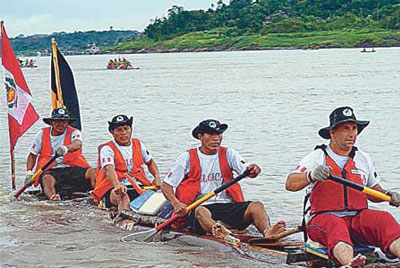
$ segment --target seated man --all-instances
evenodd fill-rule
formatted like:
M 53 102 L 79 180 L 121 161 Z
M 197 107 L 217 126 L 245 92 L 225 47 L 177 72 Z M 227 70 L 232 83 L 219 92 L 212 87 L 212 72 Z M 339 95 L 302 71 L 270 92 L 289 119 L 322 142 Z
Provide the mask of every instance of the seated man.
M 354 256 L 354 244 L 362 244 L 380 247 L 382 251 L 391 256 L 400 257 L 400 226 L 391 214 L 385 211 L 369 209 L 367 200 L 374 202 L 382 202 L 382 200 L 329 179 L 331 174 L 387 194 L 391 196 L 390 204 L 397 207 L 400 205 L 400 193 L 384 190 L 379 183 L 379 179 L 369 155 L 355 146 L 356 138 L 370 122 L 357 120 L 351 107 L 339 107 L 330 114 L 330 126 L 320 129 L 318 133 L 322 138 L 330 140 L 329 144 L 317 146 L 314 151 L 307 155 L 287 178 L 286 189 L 290 191 L 298 191 L 306 187 L 310 194 L 311 218 L 306 226 L 309 238 L 327 247 L 329 257 L 341 265 L 347 265 L 353 267 L 363 266 L 366 260 L 366 256 L 360 255 Z
M 217 121 L 211 119 L 200 122 L 198 126 L 193 129 L 192 136 L 201 142 L 200 147 L 191 149 L 179 156 L 162 184 L 161 189 L 167 200 L 170 201 L 176 213 L 182 218 L 187 214 L 186 207 L 200 197 L 212 191 L 224 183 L 233 179 L 233 171 L 239 174 L 248 168 L 251 178 L 258 176 L 261 170 L 257 164 L 247 164 L 237 151 L 220 146 L 222 141 L 222 134 L 228 126 Z M 235 184 L 204 203 L 189 214 L 188 226 L 191 231 L 199 234 L 212 233 L 221 228 L 216 221 L 221 221 L 233 228 L 243 230 L 253 223 L 264 237 L 268 237 L 284 231 L 286 224 L 283 220 L 273 226 L 261 202 L 244 201 L 243 193 L 239 184 Z
M 154 184 L 158 189 L 161 184 L 158 168 L 152 156 L 142 142 L 135 138 L 131 138 L 132 134 L 132 129 L 133 117 L 129 118 L 125 115 L 116 115 L 109 123 L 109 131 L 113 136 L 113 140 L 99 146 L 99 152 L 97 174 L 97 181 L 96 186 L 92 194 L 97 202 L 103 201 L 106 208 L 117 206 L 119 210 L 129 210 L 130 201 L 139 195 L 134 189 L 128 191 L 127 185 L 130 185 L 124 174 L 127 173 L 136 179 L 139 184 L 148 185 Z M 154 179 L 151 184 L 145 174 L 143 166 L 145 164 L 152 175 Z
M 36 187 L 39 183 L 47 199 L 54 201 L 60 201 L 64 195 L 68 195 L 74 192 L 86 192 L 92 189 L 95 185 L 96 178 L 94 169 L 90 167 L 82 153 L 82 133 L 68 124 L 74 121 L 70 116 L 67 110 L 61 108 L 53 109 L 51 118 L 44 118 L 43 121 L 52 127 L 47 127 L 38 132 L 32 145 L 27 160 L 27 174 L 25 180 L 25 184 L 29 184 L 31 179 L 34 174 L 32 170 L 35 166 L 37 170 L 50 160 L 53 154 L 60 155 L 50 167 L 52 167 L 45 172 L 33 183 Z

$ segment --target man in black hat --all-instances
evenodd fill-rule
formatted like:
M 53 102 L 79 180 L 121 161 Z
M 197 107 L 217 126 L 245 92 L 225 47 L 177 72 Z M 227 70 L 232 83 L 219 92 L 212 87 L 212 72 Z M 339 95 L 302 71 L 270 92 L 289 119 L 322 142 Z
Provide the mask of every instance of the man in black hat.
M 42 120 L 51 127 L 44 128 L 38 132 L 32 145 L 27 160 L 27 171 L 25 181 L 26 184 L 30 184 L 30 180 L 34 173 L 32 170 L 36 166 L 37 170 L 41 168 L 55 155 L 60 156 L 50 166 L 51 168 L 44 172 L 34 183 L 35 187 L 40 183 L 42 189 L 45 195 L 49 200 L 56 201 L 60 201 L 62 197 L 69 195 L 74 192 L 85 192 L 93 189 L 95 182 L 95 173 L 94 169 L 90 167 L 82 153 L 82 135 L 79 130 L 68 125 L 74 120 L 66 109 L 58 108 L 52 111 L 51 117 Z
M 225 183 L 233 179 L 233 171 L 238 174 L 249 169 L 251 178 L 257 177 L 261 171 L 260 167 L 255 164 L 249 164 L 235 150 L 226 148 L 221 146 L 223 132 L 228 128 L 227 124 L 221 124 L 218 120 L 209 119 L 201 122 L 192 130 L 192 136 L 201 142 L 200 147 L 191 149 L 181 155 L 172 166 L 167 176 L 164 180 L 161 189 L 167 200 L 171 202 L 175 212 L 181 217 L 179 225 L 187 224 L 184 217 L 187 213 L 186 207 L 197 199 L 211 192 Z M 283 231 L 287 225 L 284 221 L 280 221 L 276 224 L 271 226 L 271 222 L 265 211 L 263 203 L 259 201 L 253 202 L 245 201 L 240 184 L 235 184 L 204 203 L 189 214 L 188 219 L 188 225 L 190 230 L 195 233 L 202 234 L 206 232 L 224 236 L 230 233 L 216 221 L 220 221 L 233 228 L 243 230 L 253 223 L 264 236 L 268 237 Z
M 109 126 L 108 129 L 114 138 L 113 140 L 99 146 L 99 153 L 97 173 L 97 181 L 96 186 L 92 194 L 97 202 L 103 201 L 106 208 L 117 206 L 119 210 L 129 210 L 129 202 L 140 195 L 133 189 L 127 191 L 130 184 L 126 177 L 126 173 L 135 180 L 140 185 L 155 185 L 157 189 L 161 186 L 161 181 L 158 168 L 152 156 L 142 142 L 136 138 L 132 138 L 132 131 L 133 117 L 128 118 L 126 115 L 117 115 L 108 122 Z M 147 179 L 143 166 L 146 165 L 149 171 L 154 177 L 152 183 Z
M 380 247 L 383 252 L 390 256 L 400 257 L 400 226 L 388 212 L 373 210 L 369 209 L 367 199 L 374 202 L 382 202 L 375 197 L 369 196 L 362 192 L 328 179 L 331 174 L 364 186 L 368 187 L 391 196 L 390 204 L 397 207 L 400 205 L 400 194 L 390 191 L 385 191 L 379 184 L 380 180 L 376 172 L 369 155 L 354 146 L 358 136 L 370 122 L 357 120 L 352 107 L 339 107 L 330 114 L 330 125 L 319 130 L 319 135 L 325 139 L 330 139 L 330 144 L 317 146 L 313 152 L 306 156 L 288 177 L 286 183 L 286 189 L 290 191 L 298 191 L 306 187 L 310 194 L 311 218 L 307 225 L 307 232 L 310 239 L 327 247 L 329 257 L 337 261 L 340 265 L 361 266 L 365 263 L 365 256 L 361 255 L 354 256 L 354 244 L 370 245 Z

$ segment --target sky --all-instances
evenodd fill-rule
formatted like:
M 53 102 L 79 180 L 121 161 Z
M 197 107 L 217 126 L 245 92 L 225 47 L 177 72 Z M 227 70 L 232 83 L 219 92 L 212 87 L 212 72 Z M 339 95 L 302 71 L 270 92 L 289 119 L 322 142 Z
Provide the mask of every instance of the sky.
M 15 37 L 20 34 L 27 36 L 35 34 L 50 34 L 54 32 L 63 32 L 88 31 L 93 30 L 98 31 L 109 30 L 111 25 L 116 30 L 132 30 L 143 31 L 150 22 L 156 17 L 161 18 L 167 15 L 168 9 L 175 5 L 184 7 L 185 10 L 190 10 L 201 9 L 206 10 L 211 7 L 211 3 L 216 5 L 217 0 L 104 0 L 16 0 L 7 0 L 1 5 L 0 14 L 0 20 L 3 20 L 7 33 L 10 38 Z M 224 0 L 225 4 L 230 2 L 228 0 Z

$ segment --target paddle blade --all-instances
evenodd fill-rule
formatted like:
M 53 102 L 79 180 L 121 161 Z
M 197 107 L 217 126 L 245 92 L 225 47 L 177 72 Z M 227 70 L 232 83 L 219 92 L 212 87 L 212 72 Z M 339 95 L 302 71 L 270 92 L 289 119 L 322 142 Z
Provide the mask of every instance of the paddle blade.
M 153 237 L 159 232 L 157 229 L 153 228 L 152 229 L 140 232 L 133 233 L 122 237 L 122 241 L 125 242 L 129 243 L 134 241 L 143 242 L 148 242 L 152 241 Z

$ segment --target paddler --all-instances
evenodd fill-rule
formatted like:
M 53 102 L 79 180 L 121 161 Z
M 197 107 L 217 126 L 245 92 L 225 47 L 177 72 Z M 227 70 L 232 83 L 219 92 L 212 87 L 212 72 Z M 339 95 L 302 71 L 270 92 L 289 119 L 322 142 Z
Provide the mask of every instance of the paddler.
M 58 108 L 52 111 L 51 117 L 47 118 L 43 118 L 43 121 L 50 126 L 42 129 L 38 132 L 33 143 L 30 148 L 29 154 L 27 160 L 27 170 L 25 180 L 25 184 L 29 184 L 34 173 L 32 168 L 40 169 L 55 154 L 61 156 L 57 158 L 47 171 L 44 171 L 40 177 L 34 182 L 35 187 L 40 183 L 42 190 L 48 200 L 55 201 L 60 201 L 64 196 L 68 196 L 74 192 L 86 192 L 92 190 L 95 185 L 96 178 L 94 169 L 90 167 L 82 152 L 82 135 L 81 131 L 69 125 L 74 120 L 66 109 Z
M 185 208 L 199 198 L 210 192 L 233 178 L 233 171 L 237 174 L 241 173 L 246 169 L 250 171 L 249 178 L 255 178 L 260 174 L 261 168 L 256 164 L 250 164 L 234 150 L 221 146 L 223 132 L 227 129 L 228 125 L 213 119 L 209 119 L 200 122 L 192 131 L 192 136 L 202 142 L 199 147 L 191 149 L 180 155 L 172 166 L 167 176 L 163 181 L 161 189 L 167 200 L 171 202 L 175 212 L 181 217 L 179 222 L 182 226 L 188 224 L 190 231 L 198 234 L 211 233 L 218 236 L 227 237 L 230 232 L 224 226 L 241 230 L 245 229 L 252 223 L 265 238 L 283 232 L 286 226 L 286 222 L 282 220 L 273 225 L 265 211 L 263 203 L 259 201 L 245 201 L 242 190 L 239 184 L 235 184 L 210 199 L 189 213 L 187 224 L 184 220 L 187 213 Z
M 352 107 L 338 107 L 329 115 L 330 125 L 319 130 L 319 135 L 324 139 L 330 140 L 328 145 L 320 145 L 312 152 L 302 159 L 300 163 L 288 177 L 286 183 L 286 189 L 290 191 L 298 191 L 306 187 L 310 193 L 311 217 L 307 225 L 307 232 L 310 239 L 327 247 L 329 257 L 334 260 L 340 265 L 346 265 L 352 267 L 365 265 L 366 257 L 360 254 L 354 256 L 354 245 L 360 244 L 378 247 L 389 257 L 400 257 L 400 226 L 389 212 L 369 209 L 367 200 L 374 202 L 381 202 L 382 200 L 329 179 L 331 174 L 386 194 L 390 196 L 390 205 L 398 207 L 400 203 L 400 194 L 389 190 L 384 190 L 379 183 L 380 179 L 374 167 L 369 155 L 355 146 L 357 137 L 370 122 L 357 120 Z
M 113 140 L 99 146 L 99 150 L 96 187 L 92 193 L 97 202 L 103 201 L 104 207 L 109 208 L 115 206 L 120 210 L 130 210 L 129 202 L 140 195 L 133 188 L 128 190 L 131 186 L 124 174 L 127 173 L 136 180 L 139 185 L 154 185 L 158 190 L 161 185 L 161 181 L 158 168 L 152 156 L 143 143 L 138 138 L 132 138 L 132 131 L 133 117 L 128 118 L 126 115 L 121 114 L 113 117 L 108 123 L 108 131 L 113 135 Z M 143 166 L 147 166 L 148 170 L 154 178 L 151 183 L 148 178 L 147 179 Z

